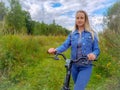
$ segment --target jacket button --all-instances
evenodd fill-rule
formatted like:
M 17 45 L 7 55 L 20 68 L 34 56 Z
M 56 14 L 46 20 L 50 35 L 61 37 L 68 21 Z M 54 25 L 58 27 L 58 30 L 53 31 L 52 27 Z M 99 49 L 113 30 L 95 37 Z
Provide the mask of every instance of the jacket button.
M 85 43 L 82 44 L 85 45 Z

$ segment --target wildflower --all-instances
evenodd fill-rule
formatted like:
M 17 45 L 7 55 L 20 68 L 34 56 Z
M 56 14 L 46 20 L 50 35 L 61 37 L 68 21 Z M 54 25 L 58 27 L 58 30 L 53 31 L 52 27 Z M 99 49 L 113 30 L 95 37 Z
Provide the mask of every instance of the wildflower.
M 108 62 L 106 66 L 107 66 L 108 69 L 110 67 L 111 63 L 110 61 L 109 64 Z
M 101 75 L 97 74 L 96 76 L 99 80 L 101 77 Z

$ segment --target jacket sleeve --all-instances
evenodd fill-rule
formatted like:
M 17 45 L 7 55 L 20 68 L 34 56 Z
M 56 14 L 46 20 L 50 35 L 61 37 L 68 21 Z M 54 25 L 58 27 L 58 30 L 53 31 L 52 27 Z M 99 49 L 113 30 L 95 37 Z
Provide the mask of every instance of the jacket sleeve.
M 96 34 L 94 36 L 93 45 L 92 50 L 93 48 L 93 54 L 97 55 L 96 56 L 97 59 L 100 53 L 100 49 L 99 46 L 98 42 L 99 44 L 98 39 L 98 38 Z
M 67 50 L 71 45 L 71 34 L 69 34 L 67 38 L 62 45 L 61 45 L 57 48 L 56 49 L 57 52 L 60 53 L 61 53 Z

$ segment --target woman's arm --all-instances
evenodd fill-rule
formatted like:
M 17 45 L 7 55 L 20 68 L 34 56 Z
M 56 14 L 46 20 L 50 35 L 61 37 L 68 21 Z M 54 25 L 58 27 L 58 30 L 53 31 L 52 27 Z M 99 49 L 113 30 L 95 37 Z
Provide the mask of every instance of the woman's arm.
M 56 48 L 50 48 L 48 49 L 48 53 L 52 54 L 56 54 L 54 53 L 57 52 L 61 53 L 68 49 L 71 44 L 71 33 L 70 36 L 69 34 L 67 38 L 62 45 L 55 49 Z
M 62 45 L 61 45 L 57 48 L 56 49 L 57 52 L 61 53 L 67 50 L 71 45 L 71 34 L 69 34 L 67 38 Z
M 92 50 L 93 48 L 93 53 L 96 57 L 97 58 L 99 56 L 100 52 L 99 44 L 98 39 L 96 33 L 94 37 L 93 45 Z

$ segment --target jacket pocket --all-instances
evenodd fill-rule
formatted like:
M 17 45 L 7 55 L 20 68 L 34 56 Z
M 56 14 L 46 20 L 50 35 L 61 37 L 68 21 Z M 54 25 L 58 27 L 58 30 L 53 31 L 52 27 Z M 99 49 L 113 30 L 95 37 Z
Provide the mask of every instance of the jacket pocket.
M 92 37 L 90 36 L 86 36 L 85 38 L 87 43 L 92 43 Z

